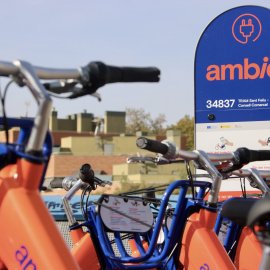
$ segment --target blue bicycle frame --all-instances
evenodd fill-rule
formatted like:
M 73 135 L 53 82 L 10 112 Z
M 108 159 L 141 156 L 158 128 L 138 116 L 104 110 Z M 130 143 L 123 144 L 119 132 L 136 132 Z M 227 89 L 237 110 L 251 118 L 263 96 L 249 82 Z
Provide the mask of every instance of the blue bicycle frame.
M 0 171 L 4 167 L 9 164 L 13 164 L 16 162 L 16 158 L 19 157 L 26 158 L 33 161 L 42 162 L 46 164 L 42 177 L 40 180 L 40 190 L 43 184 L 46 171 L 50 157 L 52 152 L 52 148 L 53 144 L 51 135 L 49 131 L 47 131 L 44 144 L 42 150 L 43 155 L 40 157 L 30 155 L 25 153 L 25 146 L 29 138 L 34 122 L 33 120 L 12 118 L 7 118 L 8 128 L 17 127 L 21 128 L 17 140 L 15 143 L 0 143 Z M 0 119 L 0 125 L 4 126 L 4 119 L 2 116 Z
M 106 263 L 106 269 L 112 269 L 116 268 L 127 269 L 150 269 L 159 267 L 163 267 L 165 269 L 177 269 L 179 259 L 176 254 L 179 247 L 180 239 L 184 229 L 187 218 L 195 211 L 197 211 L 201 208 L 207 208 L 213 211 L 218 211 L 205 205 L 204 197 L 208 188 L 211 188 L 211 182 L 194 181 L 194 186 L 199 189 L 197 193 L 197 197 L 193 199 L 187 197 L 188 190 L 191 185 L 189 180 L 179 180 L 169 185 L 164 194 L 161 203 L 157 219 L 154 225 L 154 228 L 145 233 L 133 233 L 131 238 L 135 240 L 137 248 L 141 256 L 136 258 L 129 255 L 124 245 L 123 241 L 119 232 L 113 232 L 116 245 L 122 257 L 116 257 L 110 239 L 108 238 L 107 231 L 100 217 L 95 210 L 96 206 L 89 206 L 87 213 L 87 221 L 75 227 L 71 228 L 71 230 L 84 226 L 88 227 L 90 233 L 94 233 L 96 238 L 99 240 L 97 249 L 102 251 L 102 257 Z M 169 229 L 165 226 L 163 226 L 166 210 L 171 194 L 180 187 L 180 192 L 173 215 L 171 225 Z M 163 228 L 165 241 L 162 245 L 157 245 L 158 238 L 161 227 Z M 142 239 L 146 240 L 149 244 L 149 248 L 146 252 L 143 247 Z

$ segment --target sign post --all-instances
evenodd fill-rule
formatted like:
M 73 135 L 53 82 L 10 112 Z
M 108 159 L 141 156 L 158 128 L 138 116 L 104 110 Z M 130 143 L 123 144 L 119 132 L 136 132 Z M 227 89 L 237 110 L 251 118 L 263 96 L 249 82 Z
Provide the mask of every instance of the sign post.
M 270 149 L 270 10 L 259 6 L 243 6 L 226 11 L 213 20 L 206 28 L 201 36 L 197 46 L 195 59 L 195 148 L 214 153 L 222 153 L 235 150 L 240 147 L 246 147 L 254 150 L 263 149 Z M 230 191 L 230 194 L 234 195 L 241 190 L 239 180 L 229 180 L 222 183 L 221 191 Z M 270 169 L 270 161 L 252 163 L 247 166 L 259 169 Z

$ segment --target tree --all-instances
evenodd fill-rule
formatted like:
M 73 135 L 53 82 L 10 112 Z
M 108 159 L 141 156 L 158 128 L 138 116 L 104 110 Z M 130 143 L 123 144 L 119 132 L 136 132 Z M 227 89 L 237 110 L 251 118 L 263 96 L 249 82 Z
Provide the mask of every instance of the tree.
M 168 128 L 175 129 L 180 129 L 181 131 L 181 135 L 187 138 L 186 145 L 186 149 L 190 151 L 194 150 L 194 117 L 191 118 L 189 115 L 185 115 L 182 119 L 180 119 L 176 125 L 173 125 Z
M 165 134 L 165 129 L 163 128 L 163 124 L 166 123 L 166 118 L 164 114 L 159 114 L 157 118 L 155 119 L 149 119 L 151 129 L 150 127 L 150 133 L 154 134 L 155 135 L 161 135 Z
M 141 108 L 140 109 L 130 108 L 126 108 L 126 132 L 131 134 L 135 134 L 138 131 L 147 132 L 154 135 L 161 135 L 165 133 L 165 130 L 162 125 L 166 123 L 166 119 L 164 114 L 159 114 L 157 118 L 153 119 L 150 113 L 145 112 L 145 110 Z

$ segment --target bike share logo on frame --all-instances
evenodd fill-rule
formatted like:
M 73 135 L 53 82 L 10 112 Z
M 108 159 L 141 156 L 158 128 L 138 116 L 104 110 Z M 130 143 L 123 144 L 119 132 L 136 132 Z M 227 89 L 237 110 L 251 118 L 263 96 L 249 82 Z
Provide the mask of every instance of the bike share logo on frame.
M 207 67 L 206 79 L 209 81 L 222 81 L 227 79 L 231 80 L 240 79 L 238 80 L 247 79 L 255 79 L 259 78 L 261 79 L 265 78 L 266 73 L 270 78 L 270 65 L 268 65 L 269 58 L 266 56 L 262 59 L 258 61 L 263 61 L 263 64 L 252 63 L 248 58 L 244 58 L 242 63 L 236 63 L 232 64 L 228 63 L 220 65 L 212 64 Z M 232 26 L 232 35 L 236 41 L 242 44 L 249 44 L 255 42 L 261 35 L 262 30 L 262 26 L 260 21 L 255 15 L 251 14 L 243 14 L 237 17 Z
M 199 270 L 210 270 L 209 266 L 207 265 L 209 264 L 205 264 L 199 268 L 201 269 Z
M 23 245 L 16 251 L 15 256 L 16 260 L 18 261 L 21 267 L 21 269 L 26 270 L 36 270 L 37 268 L 37 267 L 33 261 L 29 256 L 29 254 L 28 249 L 24 246 Z

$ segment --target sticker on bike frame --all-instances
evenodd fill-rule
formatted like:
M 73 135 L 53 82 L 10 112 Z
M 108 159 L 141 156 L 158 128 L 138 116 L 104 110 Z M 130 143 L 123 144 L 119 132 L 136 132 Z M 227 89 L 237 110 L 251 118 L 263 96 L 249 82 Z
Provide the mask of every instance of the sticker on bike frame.
M 101 205 L 99 205 L 99 209 L 98 211 L 103 223 L 108 229 L 112 231 L 131 232 L 146 232 L 152 227 L 153 223 L 153 215 L 149 204 L 145 204 L 141 201 L 130 199 L 121 198 L 112 196 L 106 196 L 103 200 Z
M 201 269 L 199 270 L 209 270 L 210 269 L 208 265 L 206 264 L 205 264 L 199 268 Z
M 28 249 L 24 246 L 22 245 L 17 251 L 16 249 L 15 258 L 19 263 L 21 267 L 21 269 L 31 269 L 36 270 L 37 268 L 36 264 L 33 261 L 30 257 L 29 254 Z

